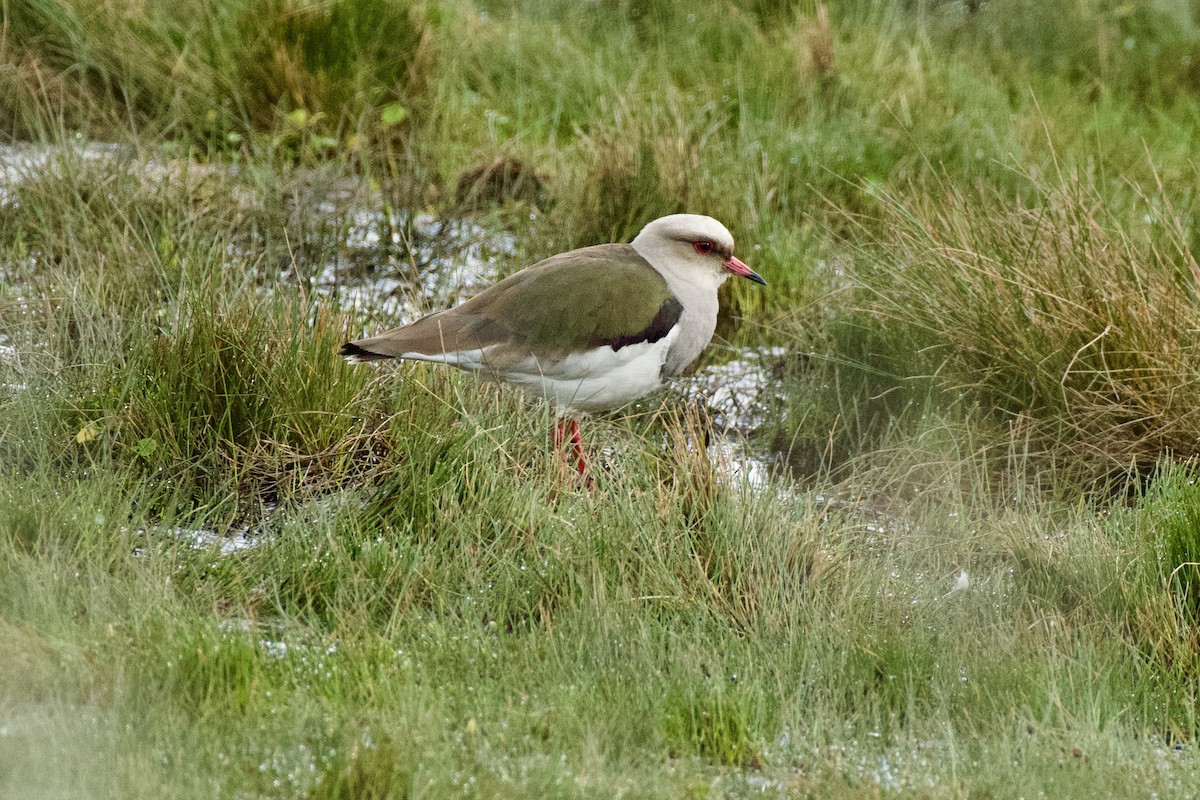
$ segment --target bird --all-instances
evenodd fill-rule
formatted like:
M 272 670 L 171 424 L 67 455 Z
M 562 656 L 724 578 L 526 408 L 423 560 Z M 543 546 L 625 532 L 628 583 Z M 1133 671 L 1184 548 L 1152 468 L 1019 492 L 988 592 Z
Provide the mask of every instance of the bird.
M 514 385 L 528 395 L 549 400 L 557 410 L 550 438 L 556 451 L 569 439 L 578 475 L 593 486 L 580 432 L 581 415 L 617 409 L 659 389 L 696 359 L 712 340 L 718 318 L 718 287 L 733 275 L 765 286 L 767 281 L 734 255 L 734 239 L 722 222 L 700 214 L 672 214 L 648 222 L 631 242 L 594 245 L 556 254 L 510 275 L 461 304 L 379 334 L 344 344 L 338 352 L 352 364 L 397 359 L 444 363 L 475 374 L 484 379 Z

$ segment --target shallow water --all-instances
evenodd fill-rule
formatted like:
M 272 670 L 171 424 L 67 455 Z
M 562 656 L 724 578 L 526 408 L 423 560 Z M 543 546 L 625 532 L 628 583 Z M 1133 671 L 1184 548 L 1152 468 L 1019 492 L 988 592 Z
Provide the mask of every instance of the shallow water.
M 744 483 L 757 490 L 765 490 L 770 483 L 771 475 L 778 470 L 778 460 L 761 447 L 755 447 L 755 436 L 769 412 L 769 404 L 778 399 L 781 389 L 780 381 L 772 375 L 772 365 L 785 354 L 785 348 L 773 347 L 759 350 L 724 348 L 719 352 L 720 360 L 707 366 L 686 380 L 687 397 L 703 402 L 708 411 L 712 427 L 712 435 L 707 449 L 710 460 L 732 483 Z
M 405 324 L 431 312 L 452 306 L 476 294 L 496 280 L 504 257 L 512 255 L 514 238 L 506 233 L 493 233 L 477 224 L 439 220 L 431 214 L 420 214 L 413 221 L 411 242 L 402 242 L 398 224 L 393 224 L 378 207 L 360 205 L 338 210 L 345 215 L 343 249 L 354 251 L 376 266 L 370 274 L 347 269 L 338 258 L 328 261 L 318 269 L 314 282 L 316 290 L 344 308 L 362 314 L 365 326 L 370 319 L 387 320 L 389 325 Z M 401 243 L 409 253 L 409 260 L 403 263 L 391 254 Z M 414 269 L 414 264 L 427 264 L 434 268 Z
M 80 140 L 58 147 L 50 147 L 28 143 L 0 145 L 0 205 L 11 200 L 11 188 L 20 183 L 52 170 L 65 158 L 71 158 L 89 161 L 116 160 L 132 150 L 120 144 Z
M 226 556 L 253 549 L 260 546 L 271 538 L 266 532 L 268 520 L 264 519 L 255 525 L 241 525 L 235 529 L 224 532 L 203 528 L 190 528 L 179 526 L 149 526 L 136 528 L 133 532 L 144 537 L 155 545 L 160 545 L 165 542 L 175 542 L 190 549 L 200 551 L 211 551 L 220 556 Z M 135 554 L 141 555 L 146 552 L 140 547 L 135 549 Z

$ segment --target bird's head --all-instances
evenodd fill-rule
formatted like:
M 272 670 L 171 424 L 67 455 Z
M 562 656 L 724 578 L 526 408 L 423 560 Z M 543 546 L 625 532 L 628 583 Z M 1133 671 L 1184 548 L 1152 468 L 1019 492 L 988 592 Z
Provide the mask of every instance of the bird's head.
M 766 286 L 765 280 L 733 254 L 734 244 L 733 237 L 724 225 L 712 217 L 692 214 L 674 214 L 657 219 L 647 224 L 633 241 L 632 246 L 653 265 L 662 272 L 671 272 L 684 279 L 700 282 L 707 280 L 719 284 L 733 274 Z

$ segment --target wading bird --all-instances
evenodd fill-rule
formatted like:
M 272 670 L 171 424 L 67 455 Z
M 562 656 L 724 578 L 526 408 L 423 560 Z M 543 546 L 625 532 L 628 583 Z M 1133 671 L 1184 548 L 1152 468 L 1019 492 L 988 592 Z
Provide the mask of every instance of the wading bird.
M 345 344 L 339 353 L 354 363 L 391 359 L 409 359 L 445 363 L 495 381 L 516 385 L 528 394 L 550 400 L 558 411 L 551 438 L 557 450 L 569 440 L 578 473 L 588 479 L 588 463 L 580 436 L 579 415 L 618 408 L 658 389 L 695 359 L 710 342 L 716 326 L 718 306 L 717 288 L 732 274 L 766 285 L 762 277 L 733 255 L 734 241 L 726 227 L 708 215 L 676 214 L 650 221 L 630 244 L 605 244 L 562 252 L 515 273 L 458 306 L 374 336 Z

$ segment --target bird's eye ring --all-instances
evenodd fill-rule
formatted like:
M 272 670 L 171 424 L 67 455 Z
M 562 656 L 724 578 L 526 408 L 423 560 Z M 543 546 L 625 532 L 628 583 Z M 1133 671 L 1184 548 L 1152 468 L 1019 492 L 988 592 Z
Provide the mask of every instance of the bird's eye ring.
M 706 241 L 700 241 L 694 242 L 694 248 L 698 254 L 705 255 L 709 254 L 713 251 L 714 247 L 713 243 L 705 240 Z

